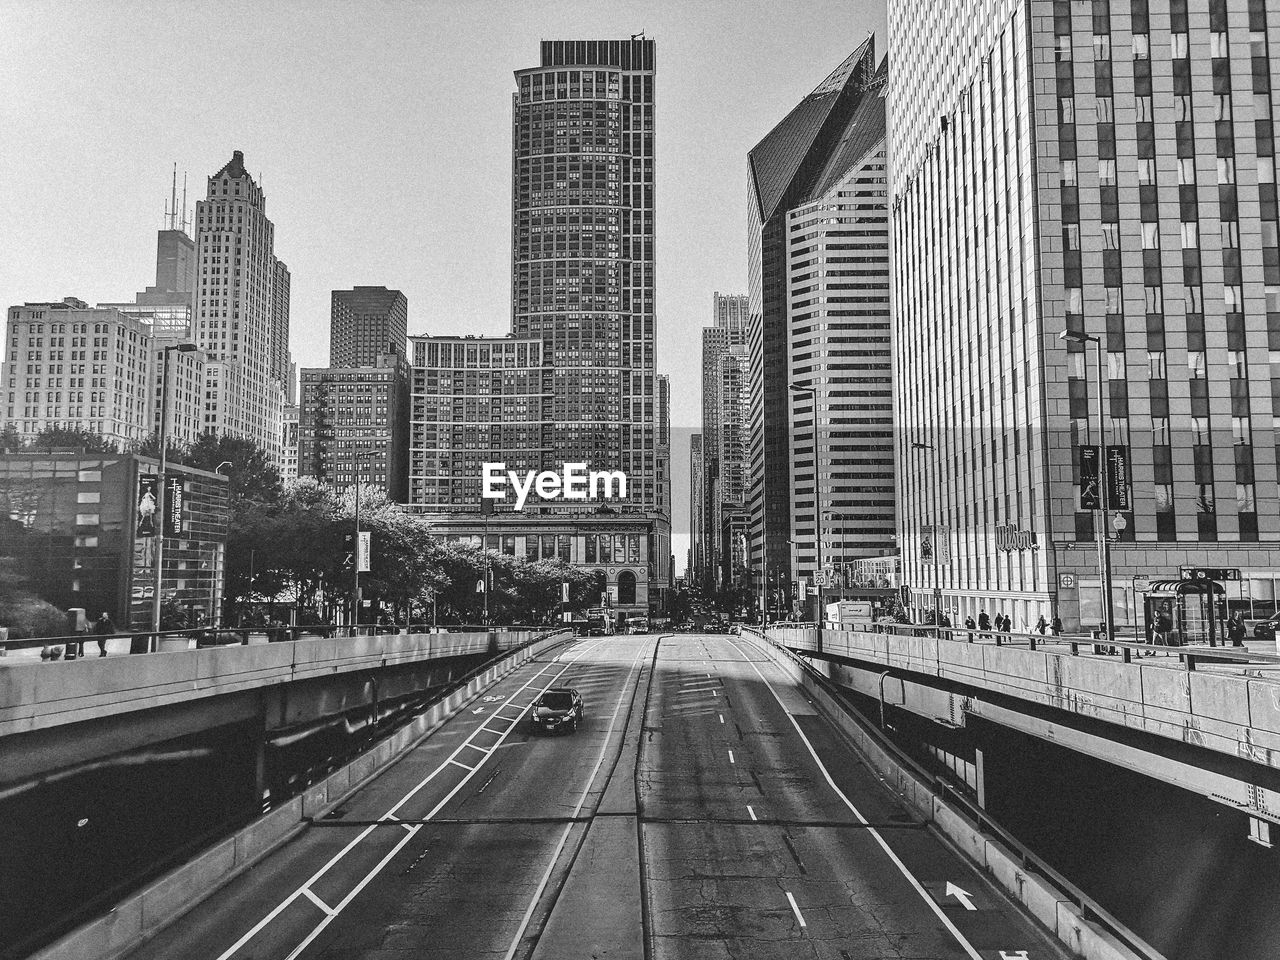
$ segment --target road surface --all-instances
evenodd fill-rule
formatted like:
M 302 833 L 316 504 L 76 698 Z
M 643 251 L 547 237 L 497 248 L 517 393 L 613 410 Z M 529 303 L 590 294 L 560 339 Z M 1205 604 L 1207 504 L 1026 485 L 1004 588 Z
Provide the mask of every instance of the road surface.
M 586 638 L 517 668 L 336 810 L 129 955 L 136 960 L 182 957 L 215 960 L 352 960 L 633 958 L 640 960 L 751 958 L 973 958 L 1017 960 L 1066 956 L 1015 907 L 905 810 L 791 682 L 746 638 L 698 635 Z M 540 690 L 557 684 L 578 687 L 587 703 L 586 722 L 577 733 L 558 736 L 531 735 L 523 715 Z

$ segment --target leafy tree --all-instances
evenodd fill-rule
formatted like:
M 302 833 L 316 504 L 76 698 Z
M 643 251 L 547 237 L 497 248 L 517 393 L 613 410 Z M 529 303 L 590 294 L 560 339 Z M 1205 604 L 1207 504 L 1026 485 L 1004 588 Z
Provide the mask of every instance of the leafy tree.
M 281 479 L 278 470 L 265 450 L 251 440 L 210 433 L 204 433 L 185 452 L 181 462 L 189 466 L 211 472 L 218 472 L 219 466 L 228 461 L 232 465 L 222 470 L 229 478 L 229 493 L 233 505 L 243 501 L 258 502 L 270 502 L 276 500 L 281 491 Z
M 159 460 L 159 439 L 158 432 L 153 431 L 147 438 L 132 445 L 131 452 L 143 456 Z M 172 463 L 185 464 L 188 454 L 188 449 L 184 444 L 170 440 L 166 459 Z
M 31 451 L 50 451 L 60 448 L 83 448 L 88 454 L 109 454 L 117 452 L 116 445 L 99 434 L 85 429 L 53 426 L 47 426 L 38 433 L 28 446 Z
M 4 425 L 0 432 L 0 451 L 18 452 L 24 449 L 26 445 L 14 424 L 10 422 Z
M 28 579 L 19 567 L 16 559 L 9 557 L 0 557 L 0 626 L 8 626 L 10 639 L 62 636 L 69 632 L 67 614 L 38 596 L 30 589 Z

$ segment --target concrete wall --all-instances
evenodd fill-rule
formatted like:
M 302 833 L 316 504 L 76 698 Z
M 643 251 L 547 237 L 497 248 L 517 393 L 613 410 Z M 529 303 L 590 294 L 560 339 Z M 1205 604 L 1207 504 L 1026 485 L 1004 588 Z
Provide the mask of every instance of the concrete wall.
M 1120 659 L 1071 655 L 1065 646 L 1033 651 L 1025 647 L 964 642 L 827 627 L 822 634 L 823 651 L 828 654 L 954 681 L 1157 735 L 1280 768 L 1280 678 L 1273 669 L 1230 666 L 1217 671 L 1208 665 L 1189 672 L 1169 657 L 1123 664 Z M 818 629 L 771 628 L 767 635 L 774 642 L 799 650 L 816 650 Z
M 30 960 L 110 960 L 125 953 L 306 828 L 306 821 L 325 815 L 443 723 L 487 687 L 529 659 L 572 638 L 565 631 L 519 649 L 379 743 L 375 747 L 313 786 L 116 905 L 112 910 L 31 956 Z
M 776 633 L 813 635 L 815 630 L 768 631 L 769 639 L 757 634 L 757 644 L 800 686 L 817 706 L 847 734 L 863 757 L 910 809 L 949 839 L 956 849 L 1018 902 L 1075 955 L 1090 960 L 1137 960 L 1141 957 L 1095 921 L 1085 919 L 1079 906 L 1044 877 L 1025 868 L 1017 855 L 953 809 L 932 788 L 875 741 L 857 720 L 803 669 L 796 659 L 777 647 Z
M 104 658 L 93 656 L 72 661 L 0 660 L 0 737 L 66 724 L 225 695 L 298 680 L 485 652 L 494 641 L 504 650 L 522 644 L 537 634 L 534 630 L 497 633 L 417 634 L 364 636 L 352 638 L 314 638 L 278 643 L 226 646 Z

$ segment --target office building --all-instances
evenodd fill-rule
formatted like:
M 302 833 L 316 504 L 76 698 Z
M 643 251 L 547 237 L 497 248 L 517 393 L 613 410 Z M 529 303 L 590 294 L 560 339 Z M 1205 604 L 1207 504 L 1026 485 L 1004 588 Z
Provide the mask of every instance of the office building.
M 379 356 L 391 353 L 407 356 L 407 298 L 400 290 L 389 290 L 385 287 L 357 286 L 350 290 L 333 290 L 331 296 L 330 344 L 330 366 L 335 367 L 367 366 L 374 363 Z
M 822 566 L 840 574 L 856 559 L 895 552 L 894 453 L 890 335 L 890 252 L 884 91 L 889 70 L 883 62 L 843 129 L 821 173 L 787 211 L 785 256 L 790 387 L 789 443 L 791 472 L 790 536 L 794 543 L 794 577 L 813 583 L 818 574 L 817 539 L 822 536 Z
M 690 538 L 689 557 L 686 570 L 686 578 L 691 585 L 703 586 L 705 571 L 705 548 L 704 544 L 705 526 L 705 471 L 702 434 L 694 433 L 690 439 L 690 478 L 689 482 L 690 498 Z
M 15 560 L 35 595 L 63 610 L 82 608 L 91 619 L 106 611 L 121 629 L 150 629 L 154 591 L 154 550 L 158 534 L 146 512 L 158 479 L 158 461 L 133 455 L 84 455 L 76 453 L 25 452 L 0 456 L 0 553 Z M 167 466 L 166 521 L 161 597 L 199 623 L 213 622 L 222 603 L 226 536 L 229 513 L 227 477 L 169 462 Z
M 981 610 L 1011 614 L 1016 626 L 1058 613 L 1068 628 L 1098 626 L 1102 609 L 1090 484 L 1081 462 L 1082 447 L 1104 442 L 1123 451 L 1129 480 L 1104 526 L 1113 537 L 1115 625 L 1142 624 L 1142 581 L 1178 578 L 1185 568 L 1239 569 L 1242 579 L 1225 585 L 1230 606 L 1254 617 L 1273 611 L 1280 523 L 1274 420 L 1280 388 L 1280 282 L 1273 124 L 1280 59 L 1274 47 L 1280 16 L 1272 4 L 1216 1 L 1136 0 L 1089 5 L 1061 0 L 1034 5 L 975 1 L 951 7 L 890 1 L 889 26 L 894 72 L 889 87 L 896 405 L 900 420 L 899 531 L 905 584 L 958 616 Z M 1098 339 L 1105 390 L 1098 397 L 1096 345 L 1060 341 L 1062 332 Z M 1095 418 L 1104 405 L 1105 436 L 1100 439 Z
M 289 372 L 288 335 L 289 273 L 274 254 L 274 226 L 265 213 L 265 195 L 245 167 L 243 153 L 234 150 L 232 159 L 208 179 L 206 199 L 197 202 L 195 215 L 197 275 L 192 338 L 207 355 L 203 430 L 256 441 L 277 463 L 281 455 L 282 414 Z
M 357 483 L 379 487 L 393 501 L 403 503 L 408 499 L 409 368 L 403 354 L 384 354 L 375 366 L 348 368 L 306 368 L 302 369 L 298 435 L 298 477 L 313 477 L 341 494 Z
M 545 359 L 552 368 L 548 469 L 570 461 L 623 470 L 629 478 L 629 506 L 642 511 L 657 510 L 661 496 L 656 464 L 654 270 L 654 41 L 636 38 L 629 41 L 543 41 L 539 65 L 516 72 L 517 90 L 513 98 L 513 223 L 512 332 L 518 339 L 542 339 Z
M 749 470 L 747 504 L 751 519 L 751 568 L 759 589 L 780 573 L 792 577 L 792 460 L 792 300 L 789 293 L 791 271 L 788 262 L 790 211 L 811 201 L 825 174 L 845 146 L 847 129 L 865 98 L 878 96 L 874 38 L 870 38 L 807 96 L 750 151 L 748 158 L 748 265 L 750 312 L 748 335 L 749 393 Z M 823 390 L 818 402 L 820 408 L 833 402 Z
M 92 307 L 75 297 L 54 303 L 29 303 L 8 308 L 6 354 L 0 386 L 5 422 L 12 425 L 23 440 L 31 440 L 47 427 L 78 429 L 96 434 L 121 451 L 143 441 L 149 432 L 153 385 L 151 325 L 112 308 Z
M 409 502 L 428 512 L 454 514 L 480 511 L 483 463 L 506 463 L 509 471 L 543 470 L 553 439 L 550 421 L 552 369 L 546 361 L 542 339 L 413 336 L 410 340 L 412 361 L 409 437 Z
M 713 296 L 712 325 L 702 329 L 702 429 L 704 483 L 701 513 L 705 527 L 700 538 L 706 549 L 704 589 L 719 589 L 722 579 L 718 574 L 725 551 L 722 517 L 724 506 L 739 507 L 745 502 L 747 469 L 745 440 L 748 423 L 747 337 L 749 316 L 749 297 L 745 294 L 722 295 L 717 291 Z
M 300 407 L 295 404 L 287 404 L 283 411 L 282 448 L 280 475 L 282 481 L 290 481 L 298 478 Z

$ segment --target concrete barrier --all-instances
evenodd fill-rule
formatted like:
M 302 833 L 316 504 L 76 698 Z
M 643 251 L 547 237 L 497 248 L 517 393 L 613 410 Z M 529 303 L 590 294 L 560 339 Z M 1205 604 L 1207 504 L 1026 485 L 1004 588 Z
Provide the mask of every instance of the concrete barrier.
M 515 651 L 360 756 L 296 796 L 114 906 L 108 913 L 91 921 L 34 954 L 28 960 L 112 960 L 135 947 L 304 830 L 309 820 L 324 816 L 409 751 L 487 687 L 533 657 L 573 639 L 569 632 L 562 632 Z
M 0 668 L 0 737 L 82 721 L 249 690 L 268 685 L 435 659 L 476 654 L 490 650 L 492 633 L 455 634 L 390 634 L 344 638 L 316 638 L 276 643 L 214 647 L 142 655 L 99 658 L 95 656 L 73 661 L 8 660 Z M 498 634 L 504 648 L 516 647 L 537 635 L 532 631 L 509 631 Z
M 998 841 L 983 834 L 979 827 L 947 804 L 944 798 L 868 734 L 862 723 L 851 714 L 847 707 L 829 694 L 793 657 L 768 636 L 751 634 L 768 657 L 802 687 L 827 718 L 847 735 L 857 750 L 906 807 L 935 828 L 962 855 L 1026 908 L 1027 912 L 1077 956 L 1090 960 L 1144 960 L 1100 925 L 1086 919 L 1071 898 L 1043 876 L 1026 871 L 1018 858 Z

